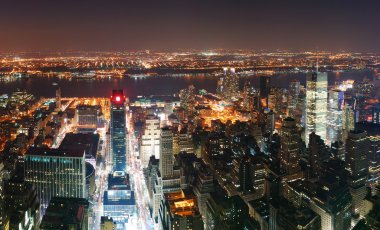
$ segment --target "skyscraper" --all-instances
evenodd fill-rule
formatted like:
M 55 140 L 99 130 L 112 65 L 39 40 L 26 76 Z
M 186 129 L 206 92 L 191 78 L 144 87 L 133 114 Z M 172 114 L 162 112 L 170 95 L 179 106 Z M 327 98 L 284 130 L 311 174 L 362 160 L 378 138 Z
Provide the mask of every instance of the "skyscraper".
M 40 206 L 35 186 L 28 182 L 26 182 L 17 178 L 12 178 L 4 182 L 4 209 L 9 220 L 10 229 L 37 229 L 40 219 Z
M 180 90 L 180 95 L 179 93 L 181 107 L 185 109 L 187 113 L 187 115 L 191 115 L 194 113 L 195 109 L 195 87 L 192 85 L 188 85 L 190 86 L 186 89 L 184 89 Z
M 344 92 L 339 90 L 330 90 L 329 93 L 328 107 L 327 126 L 327 131 L 326 144 L 330 145 L 332 143 L 343 140 L 343 123 L 344 99 Z
M 124 95 L 123 90 L 113 90 L 111 101 L 111 108 L 110 115 L 111 113 L 110 131 L 111 147 L 111 151 L 113 162 L 113 170 L 115 171 L 126 172 L 126 110 L 125 105 L 126 99 Z
M 143 134 L 142 135 L 140 145 L 140 157 L 142 166 L 145 168 L 147 167 L 151 156 L 155 156 L 156 160 L 157 159 L 159 158 L 160 144 L 160 122 L 159 118 L 153 115 L 149 115 L 151 116 L 147 116 L 145 121 Z
M 299 163 L 300 159 L 300 151 L 299 144 L 301 139 L 297 130 L 296 123 L 293 118 L 287 117 L 284 121 L 281 130 L 281 135 L 280 133 L 281 138 L 280 157 L 280 167 L 288 174 L 292 174 L 298 172 L 300 169 Z
M 268 98 L 270 91 L 270 77 L 266 76 L 261 76 L 260 79 L 260 98 L 262 103 L 264 107 L 267 107 L 268 103 Z
M 317 176 L 315 177 L 320 177 L 321 167 L 323 162 L 328 160 L 329 158 L 329 149 L 325 144 L 323 140 L 319 136 L 314 133 L 311 133 L 309 137 L 308 151 L 309 157 L 309 162 L 311 170 L 311 175 L 312 177 Z
M 222 94 L 224 99 L 228 101 L 229 101 L 238 96 L 239 88 L 239 80 L 238 76 L 235 72 L 235 69 L 233 68 L 224 68 L 224 75 L 225 75 L 222 81 L 223 86 L 221 88 L 218 86 L 221 91 Z
M 376 186 L 379 184 L 380 180 L 380 136 L 371 136 L 369 137 L 370 145 L 370 151 L 368 155 L 369 165 L 369 177 L 367 182 L 368 186 L 372 188 L 372 191 L 374 191 Z
M 253 112 L 254 106 L 254 97 L 256 93 L 254 89 L 251 85 L 249 81 L 246 81 L 244 85 L 243 92 L 242 91 L 243 100 L 243 102 L 242 100 L 244 110 L 248 111 L 249 112 Z
M 346 155 L 345 159 L 346 163 L 346 169 L 348 172 L 348 183 L 352 197 L 353 209 L 354 213 L 357 214 L 359 213 L 363 204 L 363 200 L 366 195 L 366 183 L 368 176 L 368 168 L 369 168 L 367 155 L 370 151 L 370 143 L 367 137 L 367 133 L 364 131 L 354 130 L 356 131 L 349 131 L 348 138 L 346 142 Z
M 343 123 L 342 127 L 343 131 L 342 129 L 343 140 L 346 140 L 348 136 L 348 133 L 355 128 L 355 113 L 354 109 L 346 104 L 345 103 L 343 110 L 343 119 L 342 123 Z
M 296 119 L 295 115 L 297 106 L 299 101 L 300 91 L 300 83 L 298 80 L 294 80 L 290 82 L 289 88 L 289 92 L 288 109 L 288 116 L 290 116 Z
M 84 151 L 64 151 L 56 149 L 39 148 L 33 147 L 27 151 L 25 158 L 24 175 L 26 181 L 31 183 L 36 187 L 41 206 L 41 212 L 44 213 L 44 211 L 47 207 L 52 197 L 59 196 L 63 197 L 84 198 L 86 193 L 85 155 Z
M 59 86 L 58 86 L 56 90 L 56 105 L 57 111 L 61 111 L 62 107 L 61 96 L 61 90 Z
M 306 90 L 306 114 L 305 137 L 306 146 L 309 141 L 309 135 L 313 132 L 318 135 L 324 140 L 326 140 L 326 133 L 327 111 L 327 99 L 328 93 L 327 89 L 328 85 L 328 77 L 327 73 L 316 72 L 307 75 Z
M 172 177 L 173 173 L 173 135 L 172 130 L 168 127 L 166 127 L 161 129 L 160 144 L 160 153 L 159 168 L 162 178 Z
M 379 103 L 375 105 L 374 105 L 372 109 L 372 122 L 376 124 L 380 124 L 380 103 Z
M 181 179 L 179 170 L 173 170 L 173 163 L 174 159 L 173 152 L 173 133 L 170 127 L 165 127 L 161 129 L 160 140 L 160 152 L 159 167 L 159 172 L 157 172 L 152 193 L 154 198 L 151 200 L 152 212 L 152 216 L 158 223 L 158 214 L 161 201 L 164 193 L 178 191 L 181 189 Z

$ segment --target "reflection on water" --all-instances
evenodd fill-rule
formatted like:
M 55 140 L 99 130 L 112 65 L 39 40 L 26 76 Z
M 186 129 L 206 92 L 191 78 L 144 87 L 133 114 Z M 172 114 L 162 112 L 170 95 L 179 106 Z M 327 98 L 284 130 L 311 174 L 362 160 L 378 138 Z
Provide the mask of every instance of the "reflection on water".
M 187 87 L 189 84 L 193 84 L 197 89 L 205 89 L 212 92 L 215 92 L 218 77 L 212 76 L 207 76 L 200 74 L 193 75 L 185 74 L 187 75 L 165 76 L 156 77 L 132 78 L 127 77 L 122 79 L 108 78 L 89 80 L 71 79 L 67 79 L 55 77 L 44 78 L 40 77 L 21 79 L 11 82 L 0 82 L 0 93 L 8 93 L 17 88 L 24 89 L 33 94 L 45 97 L 52 97 L 55 95 L 53 83 L 56 82 L 60 85 L 63 97 L 91 97 L 93 96 L 106 97 L 110 96 L 112 89 L 121 88 L 125 90 L 128 97 L 132 98 L 141 95 L 150 95 L 157 94 L 166 95 L 178 93 L 180 89 Z M 329 73 L 329 84 L 332 85 L 337 81 L 341 81 L 349 79 L 357 80 L 361 80 L 366 77 L 372 80 L 376 72 L 367 70 L 365 71 L 351 71 L 339 73 Z M 281 74 L 272 76 L 272 85 L 278 87 L 287 87 L 290 81 L 294 79 L 299 80 L 304 86 L 306 78 L 305 74 Z M 259 86 L 259 76 L 245 76 L 240 78 L 241 88 L 246 80 L 250 81 L 255 88 Z

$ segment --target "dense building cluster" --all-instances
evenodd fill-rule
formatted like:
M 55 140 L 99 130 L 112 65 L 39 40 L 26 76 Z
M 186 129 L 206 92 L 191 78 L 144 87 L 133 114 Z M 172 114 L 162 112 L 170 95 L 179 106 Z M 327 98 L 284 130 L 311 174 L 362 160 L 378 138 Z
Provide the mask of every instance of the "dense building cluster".
M 327 73 L 318 71 L 307 73 L 305 86 L 296 80 L 290 80 L 288 88 L 273 87 L 270 76 L 260 76 L 257 86 L 248 80 L 244 82 L 233 68 L 225 68 L 220 77 L 215 94 L 197 89 L 192 85 L 180 91 L 178 95 L 139 97 L 129 101 L 123 90 L 114 90 L 110 98 L 62 98 L 58 87 L 55 98 L 39 99 L 20 91 L 0 98 L 0 107 L 9 108 L 0 121 L 1 152 L 0 227 L 6 229 L 126 229 L 131 228 L 173 230 L 198 229 L 212 230 L 259 229 L 320 229 L 327 230 L 380 228 L 380 198 L 380 135 L 378 89 L 370 80 L 338 82 L 329 86 Z

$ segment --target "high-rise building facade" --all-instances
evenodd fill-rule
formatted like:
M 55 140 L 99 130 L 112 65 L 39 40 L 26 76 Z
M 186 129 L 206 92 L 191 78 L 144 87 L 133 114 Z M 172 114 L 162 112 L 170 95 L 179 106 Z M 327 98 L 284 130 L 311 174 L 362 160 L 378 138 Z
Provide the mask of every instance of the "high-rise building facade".
M 77 151 L 64 151 L 56 149 L 39 148 L 33 147 L 27 151 L 25 158 L 25 167 L 24 172 L 25 180 L 33 184 L 36 188 L 39 200 L 40 200 L 42 214 L 47 207 L 51 198 L 57 196 L 79 198 L 85 198 L 86 192 L 86 188 L 85 155 L 84 151 L 79 152 Z
M 326 136 L 327 128 L 326 130 L 327 116 L 327 108 L 328 86 L 328 77 L 327 73 L 315 72 L 307 75 L 306 89 L 306 106 L 305 137 L 305 141 L 307 145 L 309 141 L 309 136 L 313 131 L 318 135 L 324 140 L 326 140 Z
M 288 174 L 292 174 L 298 172 L 300 169 L 299 163 L 300 159 L 300 151 L 299 144 L 301 139 L 299 134 L 297 130 L 296 122 L 293 118 L 287 117 L 289 118 L 284 119 L 280 134 L 281 138 L 280 157 L 280 165 L 281 169 L 285 171 Z
M 223 86 L 218 88 L 221 92 L 220 92 L 223 98 L 224 99 L 228 101 L 232 100 L 232 99 L 237 97 L 239 92 L 239 78 L 237 74 L 235 73 L 235 69 L 233 68 L 224 68 L 224 77 L 222 81 Z
M 343 139 L 343 115 L 345 102 L 344 99 L 344 92 L 339 90 L 330 90 L 329 93 L 328 107 L 327 126 L 327 131 L 326 144 L 331 145 L 331 143 L 333 143 L 337 141 L 342 141 Z
M 181 181 L 180 174 L 179 170 L 174 170 L 173 165 L 174 161 L 173 148 L 173 133 L 170 127 L 165 127 L 161 129 L 160 140 L 160 155 L 158 171 L 154 180 L 154 185 L 152 193 L 153 199 L 151 199 L 152 212 L 152 216 L 156 223 L 158 223 L 158 214 L 160 205 L 163 198 L 164 193 L 179 191 L 181 188 Z
M 160 125 L 160 121 L 158 117 L 154 116 L 148 116 L 145 121 L 143 132 L 140 143 L 140 157 L 142 166 L 145 168 L 147 167 L 151 156 L 155 156 L 156 160 L 157 159 L 159 158 L 160 144 L 160 132 L 161 134 Z
M 162 178 L 171 177 L 173 174 L 173 163 L 174 159 L 173 154 L 173 134 L 172 130 L 168 127 L 165 127 L 161 129 L 160 142 L 160 153 L 159 168 Z
M 126 163 L 126 155 L 127 151 L 126 144 L 126 109 L 125 102 L 126 104 L 126 99 L 124 95 L 123 90 L 113 90 L 111 101 L 111 109 L 110 113 L 111 115 L 110 128 L 111 150 L 112 157 L 113 163 L 113 170 L 118 171 L 125 172 L 127 164 Z
M 380 124 L 380 103 L 379 103 L 375 105 L 374 105 L 372 109 L 372 122 L 376 124 Z
M 372 191 L 374 191 L 376 186 L 378 186 L 380 181 L 380 136 L 371 136 L 369 137 L 370 145 L 370 151 L 368 155 L 369 165 L 369 176 L 367 182 L 368 186 L 372 188 Z
M 301 84 L 300 86 L 300 81 L 296 80 L 294 80 L 290 82 L 289 89 L 288 109 L 288 116 L 290 116 L 296 119 L 295 115 L 297 112 L 297 106 L 299 102 L 300 90 Z
M 342 127 L 343 131 L 343 137 L 342 138 L 344 142 L 347 139 L 348 135 L 349 132 L 355 128 L 355 113 L 354 109 L 350 106 L 346 104 L 345 103 L 343 110 L 343 123 Z
M 270 93 L 270 86 L 271 78 L 267 76 L 261 76 L 260 79 L 260 96 L 261 102 L 264 108 L 268 106 L 268 97 Z
M 249 112 L 253 112 L 254 106 L 254 96 L 256 95 L 256 91 L 255 90 L 251 85 L 249 81 L 246 81 L 244 85 L 244 86 L 242 94 L 243 99 L 242 104 L 243 109 Z
M 14 178 L 12 178 L 4 183 L 4 209 L 9 220 L 10 229 L 38 229 L 40 218 L 40 206 L 35 186 L 28 182 Z
M 195 109 L 195 87 L 192 85 L 190 85 L 187 89 L 183 89 L 181 90 L 179 95 L 180 97 L 180 104 L 182 108 L 184 108 L 188 115 L 192 115 L 194 113 Z
M 328 160 L 329 158 L 329 149 L 325 144 L 321 137 L 315 134 L 316 133 L 311 133 L 309 137 L 308 151 L 310 168 L 310 176 L 313 177 L 319 177 L 321 172 L 322 163 Z
M 57 87 L 56 92 L 56 105 L 57 111 L 61 111 L 62 107 L 61 92 L 61 91 L 60 87 Z
M 346 155 L 345 159 L 346 165 L 346 169 L 348 172 L 348 183 L 352 197 L 353 209 L 353 213 L 358 214 L 361 212 L 363 205 L 363 201 L 366 195 L 366 183 L 368 176 L 368 167 L 369 169 L 368 155 L 370 151 L 370 143 L 365 131 L 354 130 L 356 131 L 349 131 L 348 138 L 346 142 Z

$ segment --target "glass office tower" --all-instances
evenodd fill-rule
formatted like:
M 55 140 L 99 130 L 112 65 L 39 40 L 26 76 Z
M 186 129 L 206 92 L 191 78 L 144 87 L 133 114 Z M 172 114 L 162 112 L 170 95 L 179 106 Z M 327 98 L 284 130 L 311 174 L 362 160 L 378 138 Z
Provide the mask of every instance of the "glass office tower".
M 307 75 L 306 90 L 306 114 L 305 137 L 305 141 L 307 146 L 309 142 L 309 135 L 313 132 L 321 137 L 326 142 L 327 125 L 326 127 L 327 119 L 327 108 L 328 86 L 328 77 L 327 73 L 315 72 L 314 73 Z
M 122 90 L 113 90 L 111 98 L 111 108 L 110 113 L 111 117 L 110 126 L 111 151 L 112 157 L 113 171 L 118 172 L 126 172 L 126 109 L 125 104 L 126 100 Z
M 86 197 L 86 190 L 85 155 L 84 151 L 65 151 L 57 149 L 40 148 L 36 147 L 30 147 L 25 156 L 25 166 L 24 171 L 25 181 L 32 183 L 36 188 L 41 207 L 41 212 L 43 215 L 52 197 L 61 197 L 84 198 Z
M 344 92 L 339 90 L 330 90 L 329 93 L 328 109 L 327 126 L 327 137 L 326 144 L 330 145 L 331 144 L 337 141 L 343 141 L 343 114 L 345 102 L 344 101 Z

